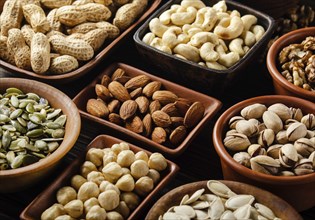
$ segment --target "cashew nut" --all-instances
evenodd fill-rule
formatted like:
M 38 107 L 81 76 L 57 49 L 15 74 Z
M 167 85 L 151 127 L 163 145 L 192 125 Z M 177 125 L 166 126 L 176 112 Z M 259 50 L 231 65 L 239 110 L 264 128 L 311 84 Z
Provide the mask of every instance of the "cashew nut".
M 236 16 L 241 17 L 240 12 L 236 10 L 234 10 L 230 12 L 230 17 Z
M 240 56 L 240 57 L 244 56 L 245 52 L 242 46 L 244 41 L 242 40 L 244 39 L 239 38 L 235 38 L 237 39 L 234 39 L 230 42 L 229 47 L 229 49 L 230 51 L 238 53 Z
M 220 44 L 226 53 L 228 51 L 228 47 L 226 45 L 225 41 L 221 39 L 219 39 L 219 46 Z
M 193 7 L 189 7 L 183 12 L 177 12 L 172 14 L 171 16 L 171 20 L 173 24 L 181 26 L 185 24 L 189 24 L 193 22 L 195 19 L 197 13 L 197 9 Z
M 198 62 L 198 64 L 204 67 L 206 67 L 206 63 L 204 62 Z
M 158 38 L 154 38 L 151 43 L 150 46 L 151 46 L 157 49 L 165 52 L 169 54 L 172 54 L 172 50 L 167 46 L 163 45 L 162 39 L 157 37 Z
M 215 48 L 217 52 L 218 52 L 220 56 L 219 55 L 218 63 L 219 63 L 223 65 L 228 68 L 235 64 L 240 58 L 239 54 L 235 52 L 230 52 L 226 54 L 222 46 L 223 45 L 217 45 Z
M 195 47 L 187 44 L 179 44 L 174 48 L 173 52 L 179 54 L 183 56 L 188 60 L 195 62 L 198 62 L 200 60 L 199 51 L 200 50 Z
M 265 29 L 260 25 L 255 25 L 251 27 L 251 31 L 254 33 L 256 40 L 257 43 L 263 36 L 265 32 Z
M 153 18 L 149 23 L 149 28 L 152 33 L 159 37 L 162 37 L 164 33 L 169 27 L 161 23 L 161 21 L 157 18 Z
M 250 31 L 245 31 L 247 32 L 243 32 L 241 36 L 244 40 L 245 45 L 251 47 L 256 43 L 256 39 L 254 33 L 253 33 Z
M 177 4 L 174 4 L 174 6 L 173 4 L 169 10 L 167 10 L 160 15 L 159 18 L 161 22 L 161 23 L 166 25 L 170 23 L 171 21 L 171 14 L 175 13 L 181 6 Z
M 142 40 L 144 43 L 150 45 L 154 38 L 156 37 L 152 32 L 148 32 L 147 35 L 146 33 Z
M 209 68 L 215 69 L 218 70 L 223 70 L 228 69 L 226 67 L 222 65 L 217 62 L 213 61 L 214 62 L 206 62 L 206 66 Z
M 181 59 L 187 60 L 185 57 L 179 54 L 175 54 L 173 55 Z
M 197 9 L 203 8 L 207 6 L 201 1 L 199 0 L 183 0 L 181 3 L 182 6 L 187 8 L 187 7 L 191 6 L 196 8 Z
M 248 31 L 251 27 L 257 23 L 257 18 L 253 15 L 247 14 L 243 16 L 242 15 L 241 19 L 244 25 L 244 31 Z
M 226 12 L 227 10 L 227 6 L 225 2 L 226 1 L 219 1 L 219 2 L 213 5 L 212 8 L 219 12 Z
M 220 37 L 221 38 L 226 40 L 230 40 L 236 38 L 242 34 L 244 27 L 244 25 L 240 17 L 234 16 L 233 16 L 230 21 L 230 24 L 227 26 L 223 26 L 219 25 L 214 29 L 214 33 Z
M 250 47 L 246 46 L 244 46 L 243 49 L 245 53 L 246 54 L 250 49 Z
M 190 42 L 191 45 L 196 47 L 200 47 L 203 44 L 207 42 L 210 42 L 216 45 L 220 43 L 219 42 L 218 36 L 211 32 L 199 32 L 197 33 L 191 37 Z
M 214 9 L 209 7 L 204 7 L 206 8 L 199 9 L 197 13 L 195 21 L 193 24 L 195 26 L 200 27 L 204 31 L 208 31 L 212 30 L 218 20 L 217 13 Z
M 219 58 L 219 54 L 214 50 L 215 46 L 215 45 L 209 42 L 207 42 L 203 44 L 200 49 L 200 55 L 203 60 L 208 62 L 217 61 Z
M 182 29 L 179 27 L 171 27 L 163 34 L 162 39 L 163 44 L 171 48 L 175 47 L 177 44 L 182 43 L 186 43 L 189 41 L 189 37 L 185 34 L 182 33 Z
M 199 32 L 200 32 L 204 31 L 202 29 L 198 27 L 193 27 L 195 26 L 188 24 L 186 24 L 182 26 L 182 29 L 184 34 L 188 35 L 188 37 L 192 37 L 194 35 Z

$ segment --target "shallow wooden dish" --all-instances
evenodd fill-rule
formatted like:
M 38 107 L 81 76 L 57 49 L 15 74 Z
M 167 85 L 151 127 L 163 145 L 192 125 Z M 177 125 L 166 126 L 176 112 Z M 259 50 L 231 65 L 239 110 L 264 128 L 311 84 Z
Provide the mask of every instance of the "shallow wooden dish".
M 148 149 L 152 151 L 158 151 L 163 153 L 169 156 L 178 156 L 188 147 L 191 142 L 198 134 L 207 123 L 211 120 L 221 107 L 222 103 L 216 99 L 197 92 L 171 82 L 155 76 L 136 68 L 122 63 L 114 63 L 109 66 L 101 73 L 97 77 L 97 78 L 81 91 L 73 100 L 77 106 L 80 112 L 81 116 L 95 122 L 99 123 L 113 131 L 119 132 L 122 135 L 124 135 L 136 140 L 144 144 L 143 147 Z M 146 137 L 139 134 L 133 132 L 123 127 L 110 122 L 104 119 L 94 116 L 90 114 L 86 111 L 86 107 L 87 101 L 91 98 L 96 98 L 95 89 L 95 85 L 101 82 L 102 75 L 110 75 L 118 68 L 123 69 L 128 75 L 132 77 L 143 74 L 149 76 L 153 80 L 161 82 L 165 89 L 173 92 L 180 97 L 189 99 L 193 101 L 199 101 L 203 104 L 205 108 L 205 112 L 204 116 L 200 122 L 194 127 L 180 145 L 174 148 L 170 148 L 163 145 L 157 143 Z
M 278 217 L 282 219 L 289 219 L 302 220 L 301 216 L 295 211 L 295 209 L 286 202 L 277 196 L 267 191 L 261 189 L 254 186 L 239 182 L 232 181 L 220 180 L 223 183 L 229 187 L 233 191 L 237 194 L 249 194 L 254 196 L 257 202 L 261 203 L 268 206 L 274 213 Z M 184 195 L 188 194 L 191 195 L 196 191 L 204 187 L 206 193 L 210 192 L 207 187 L 207 181 L 200 181 L 183 185 L 176 188 L 167 193 L 156 202 L 147 215 L 145 219 L 147 220 L 158 219 L 159 216 L 164 214 L 170 207 L 181 204 L 180 202 Z
M 95 138 L 88 146 L 85 152 L 78 158 L 68 167 L 61 174 L 52 185 L 51 185 L 31 202 L 20 215 L 20 219 L 40 219 L 41 213 L 54 203 L 56 202 L 56 191 L 63 186 L 69 185 L 72 176 L 79 173 L 80 167 L 84 161 L 86 152 L 91 148 L 110 148 L 113 144 L 118 143 L 124 142 L 124 141 L 110 136 L 104 135 L 100 135 Z M 132 212 L 128 218 L 128 220 L 135 220 L 140 219 L 140 216 L 143 215 L 143 209 L 146 209 L 152 203 L 156 196 L 175 176 L 179 169 L 179 167 L 174 163 L 168 160 L 167 159 L 168 167 L 161 174 L 161 178 L 159 182 L 151 192 L 144 198 L 136 209 Z M 152 153 L 134 145 L 129 144 L 130 148 L 133 152 L 144 151 L 151 155 Z
M 0 92 L 4 93 L 7 88 L 14 87 L 18 88 L 25 93 L 29 92 L 33 92 L 47 99 L 52 107 L 62 109 L 63 114 L 67 115 L 67 120 L 65 128 L 65 135 L 63 141 L 55 152 L 43 159 L 33 164 L 16 169 L 0 171 L 0 192 L 3 193 L 21 191 L 39 182 L 53 171 L 61 160 L 71 149 L 74 145 L 79 135 L 81 127 L 81 121 L 78 109 L 69 97 L 62 92 L 55 88 L 46 84 L 32 80 L 13 78 L 0 78 Z
M 77 69 L 68 73 L 60 75 L 40 75 L 33 72 L 16 67 L 16 66 L 2 60 L 1 59 L 0 66 L 9 71 L 11 74 L 15 74 L 19 76 L 37 80 L 48 83 L 61 84 L 67 83 L 75 80 L 85 75 L 99 63 L 106 58 L 133 32 L 135 28 L 151 14 L 160 4 L 161 0 L 149 0 L 147 8 L 144 12 L 141 17 L 136 20 L 132 25 L 121 33 L 117 38 L 110 42 L 105 43 L 100 51 L 96 53 L 94 57 L 90 60 L 86 62 Z M 0 6 L 0 15 L 3 8 L 4 1 L 1 1 Z
M 248 183 L 267 190 L 282 198 L 293 206 L 296 210 L 301 211 L 311 208 L 315 205 L 315 173 L 298 176 L 276 176 L 260 173 L 252 170 L 236 162 L 227 150 L 223 143 L 223 140 L 228 129 L 228 122 L 233 116 L 240 115 L 240 111 L 245 107 L 252 104 L 257 103 L 265 104 L 267 106 L 277 103 L 282 103 L 290 107 L 300 108 L 304 114 L 311 113 L 315 114 L 315 106 L 312 102 L 302 99 L 294 97 L 277 95 L 272 95 L 268 96 L 261 96 L 245 100 L 234 105 L 225 111 L 216 122 L 213 131 L 213 143 L 216 151 L 220 158 L 223 175 L 225 180 L 231 180 Z

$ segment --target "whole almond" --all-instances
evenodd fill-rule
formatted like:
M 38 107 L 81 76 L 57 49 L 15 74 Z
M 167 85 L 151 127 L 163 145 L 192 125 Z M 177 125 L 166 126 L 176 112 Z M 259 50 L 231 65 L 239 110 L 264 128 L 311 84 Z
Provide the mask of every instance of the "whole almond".
M 140 87 L 144 87 L 145 85 L 149 83 L 150 79 L 148 76 L 144 75 L 138 75 L 138 76 L 131 78 L 125 85 L 125 86 L 127 89 L 131 89 L 132 90 Z
M 116 81 L 117 81 L 121 83 L 121 84 L 125 84 L 127 82 L 131 79 L 131 77 L 124 75 L 123 76 L 117 77 L 113 80 Z
M 135 99 L 140 96 L 142 92 L 142 88 L 140 87 L 130 92 L 130 95 L 132 99 Z
M 200 102 L 196 101 L 198 102 L 194 102 L 187 111 L 184 118 L 184 125 L 189 128 L 193 127 L 198 124 L 198 123 L 202 118 L 204 114 L 205 110 L 204 106 Z
M 150 114 L 148 114 L 150 113 L 146 114 L 142 121 L 143 123 L 143 128 L 144 128 L 143 132 L 144 136 L 149 136 L 151 134 L 152 130 L 152 119 Z
M 112 81 L 108 86 L 108 88 L 111 94 L 117 99 L 122 102 L 126 101 L 131 99 L 130 95 L 125 87 L 120 83 L 116 81 Z
M 101 84 L 106 87 L 108 87 L 108 86 L 111 81 L 110 77 L 107 75 L 103 75 L 102 79 L 101 80 Z
M 182 117 L 171 117 L 172 125 L 173 127 L 177 127 L 183 125 L 184 123 L 184 118 Z
M 155 127 L 152 133 L 151 138 L 154 142 L 161 144 L 165 142 L 167 137 L 166 134 L 165 130 L 161 127 Z
M 104 86 L 100 84 L 96 84 L 95 89 L 96 95 L 104 101 L 106 101 L 110 99 L 111 97 L 110 91 Z
M 170 103 L 166 105 L 160 110 L 166 113 L 170 116 L 172 117 L 179 116 L 179 114 L 178 110 L 175 105 L 175 103 Z
M 137 106 L 138 106 L 136 102 L 133 100 L 128 100 L 122 103 L 121 108 L 120 107 L 119 113 L 120 117 L 124 120 L 126 120 L 130 118 L 135 114 L 137 110 Z
M 151 114 L 156 111 L 161 109 L 161 105 L 159 101 L 157 100 L 153 101 L 152 101 L 149 106 L 149 108 L 150 114 Z
M 186 126 L 180 126 L 175 129 L 174 130 L 170 135 L 169 138 L 171 143 L 175 145 L 178 145 L 185 139 L 187 131 L 185 127 Z
M 170 116 L 166 113 L 160 110 L 153 112 L 151 116 L 152 116 L 152 119 L 156 126 L 166 128 L 164 127 L 168 127 L 170 126 L 172 122 Z
M 120 118 L 119 114 L 115 113 L 110 113 L 108 117 L 109 121 L 113 123 L 118 125 L 122 125 L 123 123 L 122 119 Z
M 189 108 L 191 106 L 192 102 L 188 100 L 183 98 L 179 98 L 175 103 L 176 108 L 177 108 L 179 113 L 180 113 L 181 116 L 184 116 Z
M 125 75 L 125 71 L 123 69 L 119 68 L 117 68 L 114 72 L 111 77 L 112 82 L 113 81 L 117 78 Z
M 127 129 L 139 134 L 143 132 L 143 123 L 140 117 L 136 116 L 131 120 L 126 122 L 125 126 Z
M 138 108 L 141 114 L 146 113 L 149 107 L 149 100 L 144 96 L 139 96 L 139 97 L 135 99 L 135 101 L 138 105 Z
M 178 97 L 173 92 L 166 90 L 161 90 L 154 92 L 152 96 L 153 101 L 154 100 L 158 100 L 161 104 L 161 105 L 165 105 L 169 103 L 173 103 L 173 102 L 177 101 Z
M 87 103 L 86 109 L 89 114 L 99 117 L 104 117 L 104 118 L 108 116 L 109 112 L 109 111 L 107 107 L 104 103 L 104 102 L 94 99 L 89 99 Z
M 117 99 L 113 99 L 115 100 L 110 101 L 107 106 L 109 110 L 110 113 L 118 113 L 120 108 L 120 103 Z
M 153 93 L 159 90 L 160 90 L 162 84 L 160 84 L 162 83 L 157 81 L 153 81 L 149 83 L 143 88 L 143 94 L 148 97 L 150 97 L 148 98 L 152 97 Z

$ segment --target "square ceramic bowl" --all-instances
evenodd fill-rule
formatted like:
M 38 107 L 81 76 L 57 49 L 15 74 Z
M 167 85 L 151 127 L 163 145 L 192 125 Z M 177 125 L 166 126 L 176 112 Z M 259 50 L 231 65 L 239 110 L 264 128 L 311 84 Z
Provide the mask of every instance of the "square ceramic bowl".
M 30 203 L 21 214 L 20 217 L 22 219 L 40 219 L 41 214 L 49 207 L 56 202 L 56 194 L 59 189 L 64 186 L 70 185 L 70 181 L 73 175 L 78 174 L 81 166 L 85 160 L 85 155 L 87 151 L 91 148 L 102 148 L 100 149 L 110 148 L 113 144 L 125 142 L 121 140 L 110 136 L 104 135 L 100 135 L 95 138 L 87 147 L 84 153 L 83 153 L 66 168 L 56 180 L 54 183 L 53 183 Z M 129 215 L 128 220 L 134 220 L 139 219 L 142 214 L 143 216 L 143 209 L 147 208 L 153 201 L 157 195 L 175 176 L 179 169 L 179 167 L 174 163 L 168 160 L 167 161 L 167 168 L 161 172 L 161 176 L 160 180 L 153 190 L 143 199 L 135 210 Z M 149 157 L 152 153 L 134 145 L 129 144 L 130 149 L 135 153 L 141 151 L 145 151 Z
M 0 66 L 12 73 L 18 76 L 27 78 L 34 79 L 48 83 L 61 84 L 67 83 L 75 80 L 85 75 L 98 64 L 103 60 L 107 58 L 122 42 L 126 40 L 128 36 L 134 32 L 136 27 L 143 21 L 158 7 L 162 0 L 149 0 L 147 8 L 143 13 L 140 18 L 139 18 L 129 27 L 125 30 L 120 33 L 115 39 L 109 42 L 105 42 L 101 49 L 96 53 L 92 59 L 84 63 L 80 64 L 80 67 L 70 72 L 64 74 L 58 75 L 43 75 L 37 74 L 32 71 L 25 70 L 17 67 L 16 66 L 2 60 L 1 59 Z M 4 1 L 1 1 L 0 6 L 0 14 L 2 13 Z
M 252 62 L 261 55 L 260 53 L 267 44 L 272 35 L 275 28 L 275 22 L 273 18 L 261 12 L 236 2 L 227 0 L 226 3 L 228 10 L 238 10 L 242 15 L 249 14 L 256 16 L 258 20 L 257 24 L 263 25 L 265 32 L 262 38 L 258 42 L 254 44 L 244 57 L 241 58 L 236 64 L 225 70 L 217 70 L 208 68 L 191 61 L 182 59 L 157 49 L 144 43 L 142 40 L 146 33 L 150 32 L 149 24 L 152 19 L 158 17 L 167 10 L 174 4 L 180 4 L 181 0 L 171 0 L 166 3 L 147 19 L 145 23 L 138 29 L 134 35 L 134 39 L 137 48 L 143 59 L 147 61 L 154 66 L 161 69 L 177 78 L 185 83 L 185 84 L 190 85 L 194 88 L 199 88 L 206 89 L 211 94 L 219 94 L 229 87 L 233 85 L 233 80 Z M 203 1 L 206 6 L 211 6 L 218 2 L 217 0 L 212 0 L 208 1 Z
M 119 132 L 120 134 L 136 140 L 141 143 L 143 143 L 143 147 L 153 151 L 158 151 L 166 155 L 175 157 L 180 155 L 189 145 L 202 129 L 215 115 L 221 107 L 222 103 L 218 100 L 209 96 L 202 94 L 184 87 L 158 77 L 152 75 L 146 72 L 123 63 L 113 63 L 97 76 L 98 77 L 94 80 L 77 95 L 73 100 L 77 106 L 82 117 L 102 125 L 114 132 Z M 146 75 L 153 81 L 161 82 L 164 89 L 168 90 L 178 95 L 178 97 L 188 99 L 194 102 L 198 101 L 202 103 L 205 109 L 204 115 L 197 125 L 191 128 L 185 139 L 176 147 L 170 147 L 157 143 L 142 135 L 129 130 L 119 125 L 112 123 L 105 119 L 94 116 L 87 112 L 86 107 L 89 99 L 97 97 L 95 93 L 95 85 L 101 83 L 101 80 L 104 75 L 108 75 L 110 77 L 117 68 L 121 68 L 126 72 L 128 76 L 134 77 L 140 75 Z

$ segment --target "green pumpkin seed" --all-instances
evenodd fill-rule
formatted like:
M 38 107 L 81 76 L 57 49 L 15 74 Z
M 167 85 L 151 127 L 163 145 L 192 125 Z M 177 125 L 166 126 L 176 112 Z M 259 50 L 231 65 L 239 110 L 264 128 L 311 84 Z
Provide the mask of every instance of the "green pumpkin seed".
M 32 113 L 36 112 L 35 111 L 35 110 L 32 103 L 28 103 L 25 108 L 27 112 Z
M 35 124 L 30 121 L 27 123 L 27 129 L 30 130 L 31 130 L 38 127 L 40 125 Z
M 16 88 L 11 87 L 6 89 L 6 93 L 11 94 L 9 93 L 23 94 L 23 92 L 21 90 Z
M 27 113 L 23 113 L 21 116 L 23 119 L 29 121 L 29 117 Z
M 50 135 L 48 136 L 52 136 L 52 135 L 54 131 L 54 129 L 46 129 L 45 128 L 44 133 Z
M 60 116 L 53 122 L 58 123 L 62 126 L 66 126 L 65 125 L 67 119 L 67 116 L 66 115 L 62 115 Z
M 22 165 L 25 155 L 20 155 L 16 156 L 10 165 L 12 169 L 14 169 L 18 168 Z
M 31 144 L 26 144 L 26 149 L 27 149 L 33 152 L 39 152 L 40 150 L 33 145 Z
M 32 130 L 26 133 L 26 137 L 27 136 L 31 138 L 36 138 L 42 136 L 44 134 L 43 129 L 36 129 Z
M 34 152 L 30 152 L 30 154 L 42 159 L 46 157 L 47 156 L 41 153 Z
M 57 129 L 53 131 L 52 136 L 54 138 L 60 138 L 64 137 L 65 132 L 64 129 Z
M 43 118 L 44 121 L 46 119 L 47 113 L 45 109 L 41 109 L 40 112 L 40 114 Z
M 27 154 L 27 150 L 23 149 L 19 149 L 21 150 L 15 151 L 16 155 L 23 155 Z
M 48 151 L 51 152 L 55 151 L 59 146 L 59 143 L 57 142 L 50 142 L 46 145 L 48 146 Z
M 25 94 L 21 94 L 16 96 L 18 99 L 22 99 L 27 98 L 27 95 Z
M 18 117 L 17 120 L 21 125 L 21 126 L 26 127 L 27 126 L 27 122 L 21 117 Z
M 13 97 L 12 95 L 10 100 L 13 107 L 17 108 L 19 105 L 19 101 L 17 97 L 13 95 Z
M 18 108 L 22 109 L 26 108 L 26 106 L 30 103 L 25 102 L 21 102 L 21 104 L 20 102 Z
M 44 104 L 36 104 L 32 107 L 34 107 L 34 110 L 38 112 L 39 111 L 45 108 L 47 106 Z
M 10 121 L 10 119 L 7 115 L 3 114 L 0 114 L 0 123 L 5 123 Z
M 9 167 L 10 166 L 6 163 L 2 163 L 4 164 L 0 164 L 0 170 L 7 170 Z
M 6 158 L 10 165 L 12 163 L 15 158 L 16 157 L 14 152 L 13 151 L 9 151 L 6 155 Z
M 15 119 L 19 117 L 23 112 L 23 110 L 21 109 L 17 109 L 13 111 L 10 115 L 10 119 Z
M 23 166 L 26 166 L 34 163 L 39 161 L 38 157 L 28 154 L 24 156 L 23 161 Z
M 20 140 L 17 144 L 18 147 L 22 148 L 26 148 L 28 143 L 25 139 L 18 139 Z
M 2 140 L 2 146 L 5 150 L 6 149 L 10 146 L 11 141 L 11 137 L 9 131 L 7 130 L 3 133 Z
M 51 113 L 47 114 L 46 120 L 47 118 L 47 120 L 52 119 L 59 115 L 61 111 L 61 109 L 57 109 L 55 110 Z
M 29 99 L 32 99 L 36 101 L 37 103 L 40 99 L 40 98 L 37 94 L 33 93 L 28 93 L 26 94 Z
M 63 140 L 63 138 L 44 138 L 40 140 L 43 140 L 41 141 L 49 142 L 53 142 L 57 141 L 58 142 Z
M 27 129 L 21 125 L 18 121 L 14 120 L 12 120 L 11 123 L 16 129 L 17 131 L 23 134 L 27 132 Z
M 52 122 L 50 122 L 46 124 L 47 128 L 52 129 L 58 129 L 63 127 L 58 123 Z
M 16 128 L 12 125 L 3 125 L 2 128 L 4 130 L 11 131 L 12 132 L 16 131 Z
M 21 98 L 20 103 L 28 103 L 26 104 L 31 103 L 34 105 L 38 103 L 34 100 L 30 99 L 22 99 Z
M 7 163 L 7 160 L 2 158 L 1 160 L 0 158 L 0 164 Z
M 36 140 L 34 146 L 39 149 L 39 150 L 44 151 L 48 149 L 47 144 L 45 141 L 41 140 L 37 140 L 37 142 Z
M 42 122 L 42 118 L 36 114 L 34 113 L 35 114 L 31 114 L 29 117 L 29 119 L 32 123 L 37 124 L 41 124 Z

